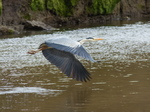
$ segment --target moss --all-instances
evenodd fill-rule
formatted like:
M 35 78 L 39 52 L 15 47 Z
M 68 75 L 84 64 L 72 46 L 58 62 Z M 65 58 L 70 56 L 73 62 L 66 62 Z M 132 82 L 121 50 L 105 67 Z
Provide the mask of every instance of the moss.
M 32 10 L 36 11 L 38 10 L 42 11 L 40 10 L 48 10 L 57 15 L 66 17 L 74 15 L 73 14 L 73 10 L 76 5 L 77 5 L 80 0 L 31 0 L 31 6 Z M 120 1 L 122 0 L 91 0 L 88 2 L 90 2 L 88 6 L 87 5 L 86 10 L 87 14 L 94 15 L 104 14 L 108 14 L 112 13 L 113 10 L 116 4 Z
M 145 8 L 146 7 L 142 4 L 138 4 L 137 7 L 139 10 L 144 10 Z
M 0 35 L 5 35 L 19 33 L 17 31 L 12 28 L 10 28 L 6 26 L 0 26 Z
M 80 0 L 68 0 L 70 1 L 66 0 L 48 0 L 47 6 L 47 10 L 48 9 L 54 12 L 58 15 L 63 16 L 71 16 L 73 12 L 72 13 L 73 9 L 73 5 L 74 7 L 78 2 Z
M 86 8 L 87 10 L 86 9 L 87 13 L 95 15 L 102 14 L 108 14 L 112 13 L 112 12 L 115 7 L 115 5 L 121 0 L 93 0 L 91 5 Z
M 61 16 L 67 16 L 68 14 L 68 10 L 66 5 L 65 4 L 64 0 L 48 0 L 47 7 L 48 9 L 53 11 L 57 14 Z
M 23 14 L 23 18 L 27 20 L 31 20 L 31 15 L 29 14 L 25 14 L 24 16 Z
M 2 0 L 0 0 L 0 16 L 2 12 Z
M 31 9 L 35 11 L 40 10 L 41 11 L 45 10 L 45 0 L 31 0 Z
M 78 5 L 76 4 L 80 1 L 78 0 L 70 0 L 71 2 L 72 7 L 73 6 Z

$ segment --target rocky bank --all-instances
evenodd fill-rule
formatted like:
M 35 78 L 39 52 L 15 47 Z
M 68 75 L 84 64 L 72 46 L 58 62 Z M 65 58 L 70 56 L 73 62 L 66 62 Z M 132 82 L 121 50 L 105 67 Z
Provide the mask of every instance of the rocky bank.
M 46 30 L 51 28 L 50 26 L 58 27 L 64 25 L 73 25 L 87 23 L 85 24 L 97 23 L 99 24 L 108 21 L 116 21 L 121 20 L 127 17 L 132 18 L 141 18 L 145 17 L 150 18 L 150 0 L 0 0 L 0 25 L 3 26 L 7 26 L 12 28 L 16 31 L 31 30 L 42 30 L 45 28 Z M 34 21 L 34 23 L 31 22 Z M 31 25 L 28 24 L 31 23 Z M 44 28 L 39 28 L 42 27 Z

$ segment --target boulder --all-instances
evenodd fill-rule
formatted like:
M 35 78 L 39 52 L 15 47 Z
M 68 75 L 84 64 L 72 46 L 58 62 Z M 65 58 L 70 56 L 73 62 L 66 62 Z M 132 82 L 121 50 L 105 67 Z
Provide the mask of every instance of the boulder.
M 44 23 L 40 21 L 37 21 L 34 20 L 30 21 L 26 21 L 24 24 L 24 29 L 27 30 L 53 30 L 54 28 L 50 26 L 49 26 Z
M 5 35 L 14 34 L 18 34 L 19 32 L 12 28 L 7 26 L 0 26 L 0 35 Z

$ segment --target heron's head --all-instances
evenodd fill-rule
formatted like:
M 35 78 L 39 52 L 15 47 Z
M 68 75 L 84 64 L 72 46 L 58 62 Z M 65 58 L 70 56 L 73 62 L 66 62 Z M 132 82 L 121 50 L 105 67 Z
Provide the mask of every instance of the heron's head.
M 97 38 L 89 37 L 85 39 L 88 41 L 93 41 L 104 40 L 101 38 Z
M 91 42 L 95 41 L 104 40 L 102 38 L 98 38 L 88 37 L 88 38 L 78 41 L 82 44 L 85 42 Z

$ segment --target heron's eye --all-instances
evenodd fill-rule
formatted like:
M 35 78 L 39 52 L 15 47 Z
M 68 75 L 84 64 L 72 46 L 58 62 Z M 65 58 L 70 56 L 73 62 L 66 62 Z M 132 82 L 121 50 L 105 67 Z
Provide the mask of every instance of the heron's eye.
M 89 38 L 85 38 L 88 39 L 95 39 L 92 37 L 87 37 Z

